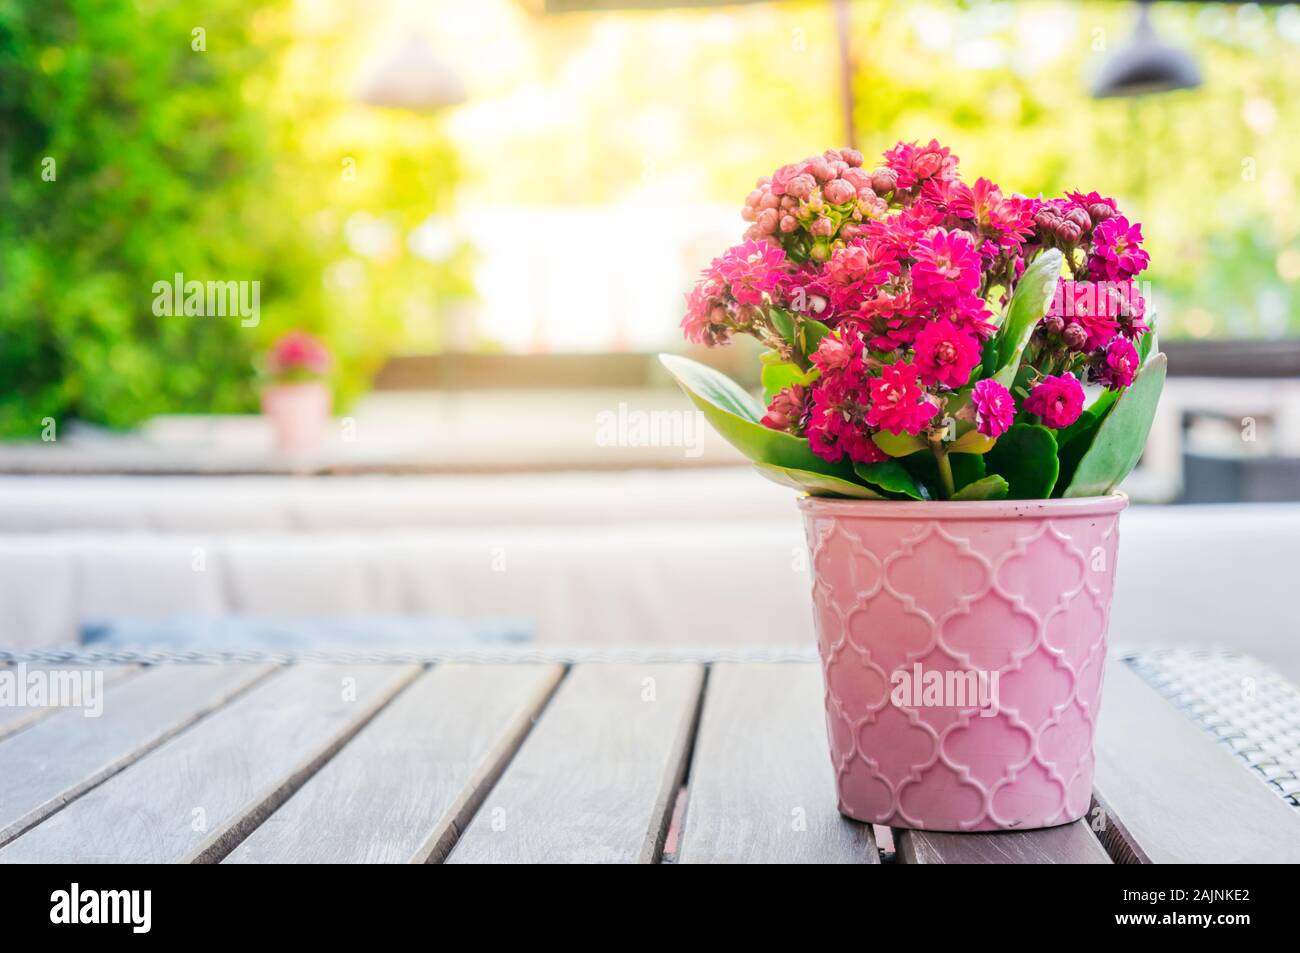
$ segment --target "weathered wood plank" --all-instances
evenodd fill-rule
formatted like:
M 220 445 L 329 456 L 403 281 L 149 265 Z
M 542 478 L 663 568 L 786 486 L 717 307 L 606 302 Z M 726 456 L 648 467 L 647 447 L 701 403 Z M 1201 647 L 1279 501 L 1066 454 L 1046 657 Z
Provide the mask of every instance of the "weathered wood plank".
M 220 859 L 301 785 L 397 692 L 419 674 L 419 666 L 299 664 L 269 677 L 227 706 L 160 747 L 0 849 L 0 862 L 206 862 Z
M 835 782 L 827 744 L 821 671 L 816 663 L 758 664 L 725 663 L 712 666 L 689 781 L 689 796 L 678 863 L 880 863 L 871 826 L 846 819 L 838 812 Z
M 696 664 L 590 664 L 574 666 L 496 787 L 490 793 L 451 854 L 449 862 L 654 862 L 659 858 L 674 799 L 684 772 L 704 671 Z
M 898 860 L 912 864 L 1108 864 L 1112 861 L 1084 819 L 1070 824 L 1041 830 L 967 834 L 894 829 Z
M 139 665 L 64 665 L 56 663 L 18 663 L 7 666 L 0 662 L 0 678 L 24 679 L 31 673 L 40 672 L 44 678 L 57 673 L 65 677 L 80 677 L 85 673 L 102 673 L 102 687 L 105 688 L 140 671 Z M 0 704 L 0 740 L 7 737 L 62 709 L 58 706 L 51 705 L 23 706 Z
M 1126 663 L 1116 660 L 1108 664 L 1097 742 L 1097 767 L 1093 790 L 1107 826 L 1102 836 L 1115 859 L 1141 862 L 1230 863 L 1300 862 L 1300 814 L 1252 775 L 1233 755 L 1151 688 Z
M 333 759 L 227 857 L 227 863 L 418 863 L 441 860 L 510 758 L 564 671 L 557 665 L 496 665 L 446 664 L 426 673 L 389 705 Z
M 210 712 L 271 671 L 272 665 L 166 665 L 106 688 L 101 715 L 92 718 L 75 709 L 64 709 L 0 744 L 0 846 L 9 841 Z

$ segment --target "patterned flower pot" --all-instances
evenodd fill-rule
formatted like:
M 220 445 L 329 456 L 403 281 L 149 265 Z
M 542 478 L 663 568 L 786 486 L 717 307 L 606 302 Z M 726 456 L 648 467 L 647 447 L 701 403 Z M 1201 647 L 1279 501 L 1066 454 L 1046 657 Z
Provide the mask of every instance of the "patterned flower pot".
M 812 563 L 815 619 L 825 680 L 828 732 L 841 812 L 854 819 L 904 828 L 969 831 L 1039 828 L 1067 823 L 1086 815 L 1090 802 L 1094 764 L 1093 737 L 1100 701 L 1118 535 L 1118 518 L 1128 499 L 1117 494 L 1100 498 L 983 502 L 848 501 L 810 497 L 800 501 Z
M 276 449 L 290 452 L 311 450 L 321 443 L 329 424 L 332 402 L 331 391 L 325 383 L 318 381 L 301 382 L 270 385 L 263 389 L 261 397 L 263 414 L 271 421 Z

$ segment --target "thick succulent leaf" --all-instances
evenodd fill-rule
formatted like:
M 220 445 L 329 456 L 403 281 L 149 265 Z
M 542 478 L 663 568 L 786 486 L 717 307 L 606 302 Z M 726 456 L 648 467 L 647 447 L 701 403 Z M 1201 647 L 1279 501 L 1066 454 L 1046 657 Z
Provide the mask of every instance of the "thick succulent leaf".
M 1138 352 L 1140 360 L 1144 365 L 1153 355 L 1160 353 L 1155 314 L 1150 314 L 1149 330 L 1141 339 L 1138 345 Z
M 776 483 L 804 491 L 814 496 L 829 496 L 862 499 L 886 499 L 883 495 L 872 488 L 825 474 L 758 462 L 754 463 L 759 473 Z
M 795 348 L 797 352 L 805 358 L 816 350 L 821 340 L 830 330 L 825 324 L 804 314 L 798 314 L 779 308 L 769 308 L 768 313 L 769 319 L 778 333 Z
M 872 435 L 873 442 L 883 451 L 893 457 L 905 457 L 922 450 L 929 450 L 926 442 L 920 437 L 907 434 L 896 435 L 885 431 L 880 431 Z
M 966 500 L 1001 500 L 1007 497 L 1009 490 L 1009 486 L 1006 480 L 998 475 L 992 475 L 970 483 L 955 493 L 951 499 L 955 501 Z
M 869 463 L 858 463 L 854 465 L 854 471 L 858 478 L 874 487 L 889 493 L 900 494 L 916 500 L 928 499 L 928 495 L 899 461 L 892 460 Z
M 1063 495 L 1067 497 L 1101 496 L 1109 493 L 1129 474 L 1140 458 L 1146 442 L 1166 375 L 1167 356 L 1158 352 L 1141 369 L 1130 386 L 1120 394 L 1111 410 L 1100 423 L 1089 447 L 1080 460 Z
M 766 410 L 754 397 L 725 375 L 703 364 L 678 355 L 660 354 L 659 360 L 691 398 L 699 398 L 736 416 L 757 423 Z
M 752 461 L 852 479 L 852 467 L 848 462 L 829 463 L 812 452 L 806 439 L 765 427 L 759 421 L 765 409 L 737 384 L 719 372 L 695 361 L 675 355 L 660 355 L 661 362 L 720 435 Z
M 967 431 L 947 446 L 948 452 L 983 454 L 991 450 L 995 443 L 994 439 L 978 432 L 978 430 L 972 429 Z
M 1048 249 L 1039 253 L 1026 269 L 1011 296 L 1004 319 L 996 335 L 997 351 L 995 379 L 1009 389 L 1013 384 L 1022 354 L 1031 337 L 1036 326 L 1048 309 L 1060 277 L 1063 260 L 1060 250 Z
M 1084 410 L 1074 424 L 1057 432 L 1059 470 L 1056 484 L 1053 491 L 1053 496 L 1060 497 L 1070 484 L 1081 460 L 1091 446 L 1099 425 L 1112 405 L 1111 401 L 1106 401 L 1099 411 L 1095 408 L 1103 403 L 1099 400 L 1093 407 Z
M 798 384 L 805 384 L 809 382 L 810 372 L 802 369 L 793 363 L 774 361 L 764 361 L 761 370 L 761 379 L 764 391 L 764 402 L 769 405 L 774 396 L 785 387 Z M 815 368 L 811 374 L 815 375 Z
M 1008 499 L 1049 499 L 1058 476 L 1059 466 L 1056 441 L 1051 430 L 1043 426 L 1030 424 L 1016 424 L 998 438 L 996 445 L 984 458 L 987 471 L 1005 478 L 1009 486 Z

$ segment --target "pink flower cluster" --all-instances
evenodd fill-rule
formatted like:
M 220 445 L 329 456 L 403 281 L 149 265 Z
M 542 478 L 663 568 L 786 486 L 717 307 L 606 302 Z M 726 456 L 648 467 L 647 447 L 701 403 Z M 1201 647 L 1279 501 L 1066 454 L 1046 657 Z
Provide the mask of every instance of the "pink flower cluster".
M 1146 331 L 1144 305 L 1134 279 L 1148 264 L 1140 229 L 1120 214 L 1113 200 L 1092 193 L 1047 200 L 1008 195 L 986 178 L 968 186 L 958 176 L 958 158 L 936 141 L 897 144 L 878 169 L 865 171 L 861 154 L 851 149 L 835 150 L 782 167 L 758 182 L 741 211 L 749 225 L 742 242 L 711 263 L 690 295 L 682 325 L 687 340 L 714 347 L 741 333 L 752 335 L 785 358 L 810 368 L 809 383 L 785 389 L 772 400 L 764 425 L 808 438 L 812 450 L 826 460 L 878 461 L 887 458 L 872 436 L 881 433 L 937 438 L 950 432 L 950 415 L 996 439 L 1023 413 L 1055 428 L 1069 426 L 1083 409 L 1082 377 L 1119 389 L 1130 384 L 1139 364 L 1135 345 Z M 1035 333 L 1031 369 L 1019 407 L 1011 392 L 986 371 L 972 379 L 997 328 L 990 301 L 1006 302 L 1031 259 L 1045 248 L 1060 248 L 1073 280 L 1061 282 L 1049 313 Z M 785 321 L 824 325 L 820 345 L 802 356 L 772 318 L 784 314 Z
M 323 376 L 329 373 L 332 366 L 331 354 L 325 344 L 305 331 L 295 330 L 283 335 L 274 343 L 267 356 L 266 369 L 272 377 L 298 377 Z

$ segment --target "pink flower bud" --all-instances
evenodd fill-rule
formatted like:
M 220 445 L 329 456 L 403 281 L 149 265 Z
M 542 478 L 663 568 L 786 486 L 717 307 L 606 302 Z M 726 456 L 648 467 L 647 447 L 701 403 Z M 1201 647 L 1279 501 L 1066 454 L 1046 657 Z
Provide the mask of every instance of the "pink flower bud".
M 744 221 L 753 222 L 757 220 L 757 211 L 752 205 L 745 205 L 741 211 L 741 216 Z
M 770 191 L 763 194 L 758 204 L 759 209 L 769 209 L 776 208 L 779 204 L 780 198 Z
M 857 237 L 861 232 L 861 227 L 853 223 L 849 223 L 842 226 L 840 233 L 841 237 L 846 240 L 851 240 Z
M 825 262 L 831 257 L 831 250 L 828 244 L 824 242 L 815 243 L 810 252 L 810 258 L 815 261 L 820 262 Z
M 1082 234 L 1082 230 L 1078 224 L 1072 221 L 1066 220 L 1062 220 L 1055 227 L 1055 234 L 1058 239 L 1064 243 L 1068 244 L 1072 244 L 1078 241 Z
M 798 199 L 807 199 L 817 184 L 816 180 L 809 174 L 805 173 L 797 176 L 790 180 L 787 184 L 786 190 L 788 194 L 793 196 Z
M 842 177 L 845 172 L 850 168 L 847 163 L 838 160 L 830 163 L 831 169 L 835 177 Z
M 786 233 L 790 233 L 794 231 L 798 228 L 798 223 L 797 219 L 790 215 L 784 215 L 780 220 L 779 227 L 781 232 Z
M 1043 319 L 1042 324 L 1043 329 L 1050 334 L 1061 334 L 1064 329 L 1064 320 L 1058 315 L 1054 315 Z
M 1083 348 L 1088 338 L 1088 333 L 1080 324 L 1072 322 L 1064 328 L 1063 337 L 1068 348 L 1072 351 L 1078 351 Z
M 785 210 L 791 210 L 796 208 L 799 202 L 792 196 L 787 195 L 782 197 L 778 208 Z
M 871 177 L 859 168 L 849 167 L 841 177 L 852 185 L 856 189 L 870 188 L 871 184 Z
M 843 156 L 841 150 L 832 148 L 833 149 L 828 149 L 823 153 L 823 157 L 829 164 L 843 160 Z
M 847 148 L 840 150 L 843 159 L 850 167 L 860 167 L 864 160 L 863 154 L 859 150 Z
M 1115 210 L 1105 203 L 1095 203 L 1089 206 L 1088 211 L 1092 221 L 1098 224 L 1111 218 L 1116 214 Z
M 1087 232 L 1092 226 L 1092 221 L 1087 212 L 1080 208 L 1072 208 L 1065 216 L 1066 220 L 1074 223 L 1079 226 L 1081 232 Z
M 817 181 L 822 183 L 830 181 L 834 177 L 834 173 L 829 164 L 825 159 L 819 159 L 811 163 L 807 171 L 815 177 Z
M 1057 212 L 1051 207 L 1043 207 L 1035 215 L 1034 220 L 1036 225 L 1045 231 L 1053 232 L 1062 219 Z
M 895 190 L 897 182 L 897 174 L 891 168 L 882 168 L 874 171 L 871 176 L 871 188 L 879 195 L 885 195 L 891 193 Z
M 757 207 L 765 191 L 761 189 L 753 189 L 747 196 L 745 200 L 745 205 Z
M 823 189 L 823 194 L 827 202 L 834 205 L 843 204 L 856 196 L 856 191 L 852 185 L 845 180 L 837 178 L 826 184 Z
M 768 208 L 759 213 L 756 223 L 761 232 L 765 235 L 775 233 L 779 220 L 779 215 L 776 209 Z
M 835 228 L 831 219 L 824 216 L 820 216 L 813 221 L 810 230 L 811 234 L 816 237 L 829 237 L 834 234 Z

